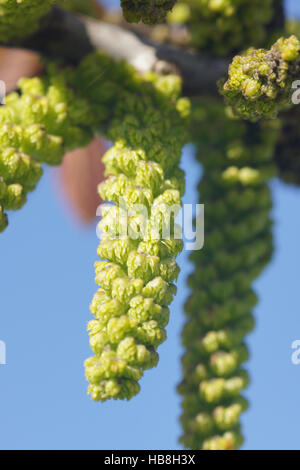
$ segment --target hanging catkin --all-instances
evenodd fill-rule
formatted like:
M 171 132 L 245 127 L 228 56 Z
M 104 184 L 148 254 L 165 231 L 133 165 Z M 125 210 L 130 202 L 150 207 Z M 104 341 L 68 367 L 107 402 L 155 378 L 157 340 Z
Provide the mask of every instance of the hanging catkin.
M 56 165 L 60 163 L 64 154 L 68 150 L 86 145 L 92 139 L 93 133 L 91 129 L 92 123 L 92 113 L 88 104 L 84 99 L 75 96 L 70 84 L 74 77 L 74 72 L 70 69 L 61 70 L 50 64 L 43 78 L 22 79 L 19 83 L 19 93 L 12 93 L 6 97 L 6 104 L 0 107 L 0 232 L 6 228 L 8 221 L 5 211 L 20 209 L 26 201 L 26 194 L 34 189 L 42 174 L 41 163 Z
M 184 191 L 184 174 L 178 167 L 185 136 L 184 126 L 189 107 L 186 100 L 177 98 L 180 92 L 180 81 L 178 77 L 168 76 L 160 78 L 150 75 L 143 79 L 130 67 L 124 63 L 115 63 L 99 52 L 87 58 L 81 65 L 78 77 L 79 83 L 86 84 L 85 94 L 95 106 L 95 113 L 98 117 L 98 128 L 103 127 L 109 120 L 108 137 L 115 143 L 104 157 L 108 178 L 99 187 L 100 198 L 107 203 L 102 206 L 102 219 L 99 225 L 102 238 L 97 252 L 102 261 L 96 261 L 96 283 L 100 286 L 91 304 L 91 311 L 95 318 L 88 325 L 91 347 L 95 355 L 86 361 L 86 377 L 90 383 L 89 392 L 94 400 L 129 399 L 139 391 L 138 380 L 142 377 L 144 370 L 154 367 L 158 360 L 157 348 L 166 338 L 165 328 L 169 319 L 169 306 L 176 291 L 175 282 L 179 272 L 175 258 L 182 248 L 182 240 L 175 237 L 173 225 L 174 213 L 169 219 L 167 210 L 175 205 L 180 208 L 181 198 Z M 170 238 L 163 238 L 163 228 L 170 228 Z M 129 230 L 120 232 L 125 220 Z
M 178 389 L 183 398 L 181 419 L 183 430 L 181 440 L 186 447 L 194 449 L 237 449 L 242 443 L 239 421 L 240 413 L 247 408 L 247 401 L 240 395 L 248 383 L 248 376 L 242 365 L 248 359 L 248 351 L 244 341 L 245 335 L 253 329 L 254 323 L 252 311 L 258 300 L 251 286 L 270 258 L 272 251 L 272 240 L 270 210 L 272 206 L 268 180 L 274 173 L 272 158 L 276 134 L 276 122 L 250 124 L 232 119 L 222 104 L 207 100 L 195 104 L 192 116 L 194 124 L 194 139 L 197 147 L 198 157 L 203 166 L 203 177 L 199 185 L 200 201 L 205 204 L 205 240 L 204 249 L 191 253 L 191 259 L 196 267 L 188 282 L 192 292 L 184 308 L 187 318 L 182 337 L 185 353 L 182 360 L 184 378 Z

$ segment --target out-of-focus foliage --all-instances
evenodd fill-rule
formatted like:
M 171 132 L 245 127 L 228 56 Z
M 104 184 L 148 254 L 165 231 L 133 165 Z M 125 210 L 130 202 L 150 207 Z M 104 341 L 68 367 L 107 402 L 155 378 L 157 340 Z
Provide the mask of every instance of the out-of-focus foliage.
M 192 45 L 198 49 L 208 53 L 224 56 L 230 55 L 250 46 L 261 46 L 266 39 L 266 27 L 272 18 L 273 11 L 272 4 L 272 0 L 187 0 L 177 3 L 171 13 L 167 14 L 169 23 L 186 23 L 189 29 Z
M 22 38 L 34 32 L 39 26 L 41 18 L 49 13 L 51 7 L 55 0 L 0 0 L 0 41 L 5 43 L 10 41 L 11 39 Z
M 124 16 L 127 21 L 131 23 L 133 22 L 137 23 L 141 21 L 146 24 L 153 24 L 162 22 L 165 18 L 167 14 L 173 7 L 177 0 L 121 0 L 121 4 Z
M 42 24 L 43 19 L 50 11 L 52 6 L 56 5 L 74 12 L 92 16 L 97 16 L 102 9 L 92 0 L 0 0 L 0 41 L 4 43 L 8 43 L 12 40 L 21 39 L 36 32 Z

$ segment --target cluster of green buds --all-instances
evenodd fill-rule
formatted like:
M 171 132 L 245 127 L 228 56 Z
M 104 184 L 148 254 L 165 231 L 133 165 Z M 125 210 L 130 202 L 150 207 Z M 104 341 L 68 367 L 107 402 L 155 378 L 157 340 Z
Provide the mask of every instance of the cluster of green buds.
M 181 86 L 180 79 L 174 76 L 159 77 L 150 74 L 142 78 L 124 62 L 115 63 L 100 52 L 85 59 L 79 68 L 78 83 L 85 84 L 81 89 L 95 105 L 99 129 L 107 123 L 107 111 L 110 115 L 106 136 L 115 143 L 104 156 L 107 178 L 99 187 L 99 194 L 102 200 L 99 228 L 101 239 L 97 252 L 101 260 L 95 263 L 96 282 L 99 286 L 90 307 L 94 319 L 88 323 L 90 345 L 95 355 L 85 361 L 86 377 L 90 384 L 88 390 L 93 400 L 129 399 L 139 392 L 140 387 L 138 382 L 145 370 L 154 367 L 158 360 L 157 348 L 166 338 L 165 328 L 169 320 L 169 306 L 176 292 L 175 284 L 179 271 L 175 258 L 182 249 L 182 240 L 174 223 L 176 212 L 181 207 L 181 197 L 184 191 L 184 173 L 178 168 L 182 146 L 186 140 L 185 121 L 189 113 L 189 102 L 179 96 Z
M 172 12 L 168 14 L 168 21 L 171 23 L 187 23 L 191 37 L 191 42 L 193 46 L 208 53 L 224 56 L 230 55 L 241 50 L 250 45 L 257 46 L 263 45 L 266 37 L 266 25 L 271 21 L 273 11 L 272 4 L 272 0 L 185 0 L 177 3 Z
M 121 0 L 121 4 L 124 16 L 127 21 L 131 23 L 133 22 L 137 23 L 141 21 L 145 24 L 150 24 L 150 25 L 162 22 L 166 17 L 167 13 L 171 10 L 176 2 L 176 0 Z
M 25 202 L 27 193 L 34 189 L 42 174 L 41 162 L 53 165 L 60 164 L 64 154 L 68 150 L 86 145 L 92 138 L 92 115 L 87 101 L 82 98 L 76 98 L 70 86 L 74 73 L 70 69 L 60 70 L 51 63 L 44 77 L 26 78 L 19 80 L 19 92 L 10 93 L 6 98 L 6 104 L 0 107 L 0 151 L 0 232 L 7 227 L 7 217 L 4 211 L 20 209 Z
M 222 81 L 220 84 L 220 90 L 226 99 L 226 103 L 230 105 L 238 116 L 251 121 L 255 121 L 263 117 L 268 118 L 275 118 L 279 110 L 290 104 L 293 91 L 292 84 L 299 77 L 300 69 L 300 43 L 297 37 L 293 35 L 286 39 L 281 37 L 269 50 L 261 49 L 250 49 L 244 54 L 236 56 L 233 60 L 229 68 L 228 78 L 226 82 Z
M 0 0 L 0 42 L 8 42 L 13 39 L 22 38 L 35 32 L 39 27 L 41 19 L 49 13 L 55 0 Z
M 258 300 L 251 286 L 272 255 L 272 238 L 270 212 L 272 205 L 268 180 L 274 173 L 272 159 L 277 131 L 277 122 L 269 121 L 258 125 L 235 120 L 223 104 L 212 100 L 194 102 L 192 110 L 193 135 L 197 148 L 197 157 L 203 166 L 203 176 L 199 185 L 200 201 L 205 204 L 205 241 L 203 250 L 192 252 L 190 259 L 196 266 L 187 283 L 192 291 L 185 308 L 187 318 L 182 335 L 185 352 L 182 359 L 183 379 L 178 389 L 183 398 L 181 420 L 183 431 L 181 441 L 187 448 L 209 450 L 225 450 L 238 448 L 243 442 L 238 418 L 248 405 L 242 393 L 248 383 L 248 376 L 242 365 L 248 359 L 248 351 L 244 341 L 245 335 L 254 328 L 252 310 Z
M 30 141 L 32 136 L 36 134 L 35 130 L 31 128 L 26 129 L 20 126 L 8 123 L 2 121 L 3 115 L 1 107 L 0 110 L 0 123 L 1 128 L 0 133 L 0 226 L 0 232 L 4 231 L 8 224 L 8 219 L 5 211 L 20 209 L 24 204 L 26 200 L 27 193 L 34 189 L 42 174 L 42 169 L 39 163 L 31 159 L 21 148 L 28 146 L 35 146 Z M 22 143 L 19 147 L 20 141 Z

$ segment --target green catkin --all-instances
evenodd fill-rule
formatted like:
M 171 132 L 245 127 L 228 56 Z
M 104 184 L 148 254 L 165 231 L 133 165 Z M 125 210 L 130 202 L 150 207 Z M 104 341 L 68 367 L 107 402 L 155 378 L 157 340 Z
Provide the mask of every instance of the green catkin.
M 150 25 L 162 22 L 165 18 L 167 14 L 173 7 L 177 0 L 121 0 L 121 5 L 125 19 L 130 23 L 134 22 L 137 23 L 141 21 L 146 24 L 150 24 Z
M 138 383 L 145 370 L 154 367 L 158 361 L 157 347 L 166 339 L 165 329 L 169 319 L 169 306 L 176 292 L 175 282 L 179 272 L 175 258 L 182 248 L 182 240 L 176 238 L 172 229 L 174 214 L 168 218 L 168 209 L 175 205 L 179 208 L 184 190 L 184 174 L 178 167 L 182 146 L 185 141 L 184 125 L 189 109 L 188 101 L 178 98 L 180 91 L 180 79 L 174 76 L 158 77 L 152 74 L 142 79 L 133 69 L 124 63 L 116 63 L 100 53 L 91 56 L 81 63 L 77 83 L 94 84 L 98 86 L 86 86 L 84 92 L 95 105 L 99 128 L 104 126 L 109 114 L 109 124 L 106 134 L 114 143 L 103 158 L 106 168 L 107 179 L 99 185 L 99 193 L 104 203 L 102 207 L 102 218 L 99 224 L 101 239 L 98 249 L 99 261 L 95 263 L 96 281 L 99 287 L 89 308 L 95 319 L 88 323 L 90 343 L 94 356 L 86 360 L 85 365 L 89 393 L 94 401 L 112 399 L 129 399 L 139 392 L 140 387 Z M 164 237 L 163 227 L 170 228 L 170 237 Z M 127 229 L 123 230 L 125 222 Z
M 281 109 L 291 104 L 291 96 L 293 92 L 292 83 L 299 77 L 300 67 L 300 43 L 296 36 L 293 35 L 286 39 L 281 38 L 272 46 L 270 50 L 261 49 L 255 50 L 250 48 L 245 54 L 236 56 L 229 67 L 228 80 L 220 83 L 220 91 L 225 97 L 226 103 L 232 107 L 236 115 L 242 118 L 252 121 L 256 121 L 262 118 L 275 118 Z
M 272 205 L 268 182 L 274 171 L 272 160 L 277 131 L 277 123 L 271 121 L 259 124 L 253 124 L 235 120 L 221 104 L 212 100 L 195 103 L 192 114 L 193 130 L 199 160 L 203 166 L 203 177 L 199 185 L 200 201 L 205 204 L 205 241 L 203 250 L 192 252 L 190 258 L 196 269 L 187 282 L 192 291 L 185 308 L 186 320 L 182 335 L 185 352 L 182 359 L 183 379 L 178 389 L 183 398 L 181 420 L 183 431 L 181 441 L 188 449 L 225 450 L 238 448 L 243 442 L 239 422 L 240 414 L 249 406 L 242 394 L 249 380 L 242 364 L 249 358 L 244 338 L 255 326 L 252 311 L 258 300 L 251 286 L 272 255 L 272 238 L 270 212 Z
M 49 13 L 55 0 L 0 0 L 0 42 L 8 42 L 14 39 L 23 38 L 35 32 L 39 27 L 41 19 Z
M 169 23 L 187 23 L 191 37 L 191 44 L 198 49 L 211 54 L 225 56 L 239 51 L 250 45 L 255 46 L 259 46 L 263 45 L 266 38 L 266 27 L 272 18 L 273 8 L 273 0 L 188 0 L 177 3 L 172 11 L 168 16 Z
M 68 150 L 86 145 L 91 139 L 93 135 L 91 128 L 93 123 L 91 111 L 87 102 L 83 99 L 75 96 L 69 85 L 73 76 L 73 71 L 67 69 L 60 72 L 54 65 L 49 65 L 46 76 L 42 78 L 21 79 L 19 83 L 20 93 L 12 93 L 6 97 L 6 104 L 0 107 L 0 232 L 7 227 L 7 217 L 4 211 L 20 209 L 25 202 L 28 192 L 34 189 L 42 174 L 41 162 L 53 165 L 60 164 L 64 154 Z

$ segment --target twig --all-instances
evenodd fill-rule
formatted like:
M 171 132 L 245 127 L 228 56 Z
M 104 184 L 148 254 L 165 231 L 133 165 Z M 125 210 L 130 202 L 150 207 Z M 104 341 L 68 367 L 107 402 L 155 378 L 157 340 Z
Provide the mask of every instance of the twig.
M 207 93 L 216 92 L 216 82 L 227 71 L 229 60 L 207 57 L 186 50 L 172 45 L 156 43 L 132 31 L 125 29 L 120 26 L 84 17 L 79 18 L 70 12 L 54 7 L 52 12 L 44 22 L 39 32 L 24 41 L 11 43 L 5 46 L 28 48 L 49 57 L 62 58 L 65 62 L 75 64 L 88 54 L 96 49 L 100 49 L 117 60 L 124 59 L 142 73 L 153 71 L 162 74 L 173 72 L 182 76 L 185 94 L 189 96 Z

